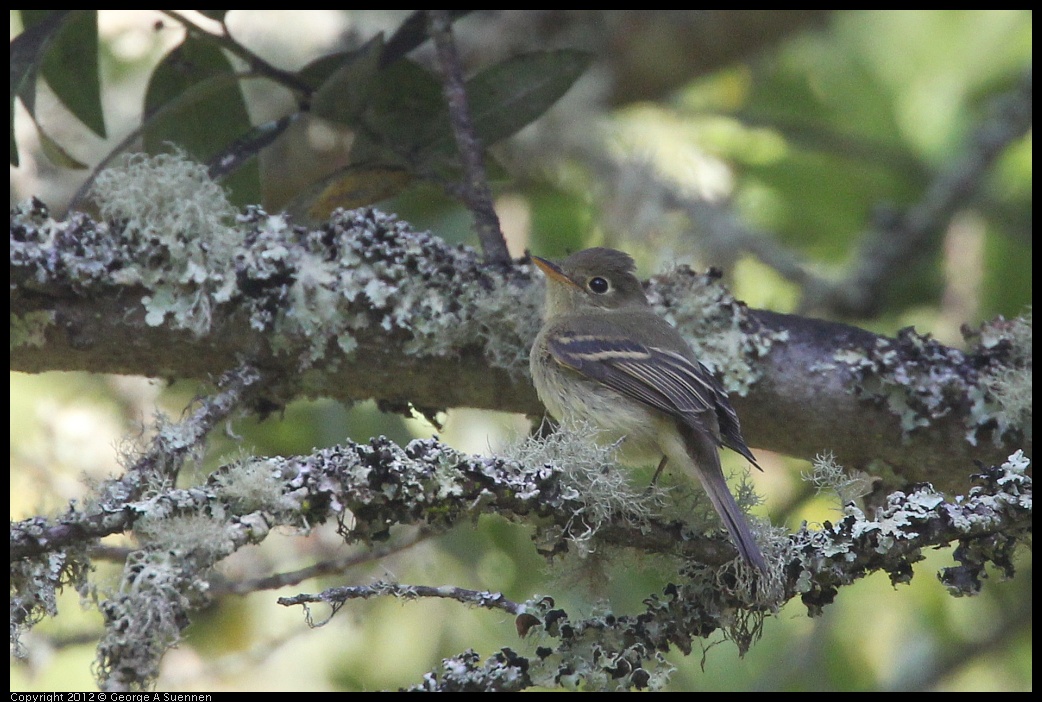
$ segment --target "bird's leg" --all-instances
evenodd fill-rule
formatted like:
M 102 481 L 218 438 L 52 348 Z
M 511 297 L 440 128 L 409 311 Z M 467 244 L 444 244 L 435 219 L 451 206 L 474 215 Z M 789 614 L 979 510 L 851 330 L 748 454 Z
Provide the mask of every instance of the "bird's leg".
M 653 476 L 651 483 L 653 485 L 655 484 L 659 476 L 663 470 L 668 461 L 668 456 L 664 455 L 663 456 Z

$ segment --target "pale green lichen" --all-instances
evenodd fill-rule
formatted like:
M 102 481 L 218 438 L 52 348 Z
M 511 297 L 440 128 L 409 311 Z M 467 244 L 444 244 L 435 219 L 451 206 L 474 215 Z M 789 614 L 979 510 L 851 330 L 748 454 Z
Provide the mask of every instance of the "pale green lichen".
M 745 306 L 734 299 L 723 285 L 715 284 L 711 276 L 697 275 L 685 268 L 680 268 L 668 275 L 654 279 L 657 284 L 648 290 L 649 301 L 658 313 L 683 333 L 701 362 L 713 371 L 727 390 L 744 396 L 762 375 L 763 369 L 755 360 L 767 354 L 775 344 L 785 342 L 789 335 L 785 332 L 765 332 L 744 328 L 747 317 Z
M 594 602 L 588 615 L 582 620 L 573 622 L 559 610 L 553 610 L 553 598 L 540 598 L 527 601 L 522 610 L 544 622 L 551 622 L 548 634 L 556 639 L 556 645 L 537 648 L 535 657 L 529 659 L 528 673 L 534 685 L 571 690 L 596 691 L 628 691 L 632 689 L 659 691 L 665 687 L 676 669 L 660 651 L 649 651 L 644 641 L 625 626 L 620 626 L 619 617 L 605 600 Z M 655 620 L 651 617 L 642 627 L 654 626 Z M 562 636 L 562 630 L 568 630 L 567 636 Z
M 529 371 L 529 349 L 538 332 L 541 322 L 541 312 L 543 293 L 539 286 L 509 284 L 496 295 L 488 295 L 475 299 L 474 322 L 489 362 L 495 366 L 509 370 L 514 377 L 521 377 Z
M 901 330 L 896 339 L 878 339 L 874 347 L 864 350 L 847 348 L 838 350 L 832 360 L 849 368 L 858 378 L 856 393 L 883 401 L 892 413 L 899 418 L 903 432 L 907 435 L 919 428 L 928 427 L 936 420 L 956 410 L 961 397 L 971 403 L 966 425 L 966 441 L 975 446 L 983 430 L 998 445 L 1016 430 L 1030 440 L 1032 410 L 1031 313 L 1010 322 L 1001 319 L 982 326 L 979 348 L 974 358 L 907 329 Z
M 214 306 L 230 299 L 236 287 L 234 258 L 242 243 L 242 236 L 234 225 L 235 212 L 221 188 L 209 178 L 205 166 L 189 160 L 182 151 L 152 156 L 140 154 L 128 156 L 122 163 L 99 174 L 92 191 L 104 218 L 124 225 L 118 231 L 123 244 L 131 250 L 122 267 L 112 272 L 111 279 L 118 284 L 143 285 L 151 291 L 141 299 L 147 311 L 146 323 L 158 327 L 170 315 L 175 325 L 201 335 L 210 329 Z
M 11 652 L 17 657 L 24 658 L 29 654 L 21 640 L 22 635 L 42 620 L 55 617 L 58 613 L 58 595 L 65 587 L 84 588 L 91 570 L 84 545 L 76 548 L 46 553 L 32 558 L 12 559 L 10 567 L 9 591 L 10 637 Z
M 876 518 L 857 520 L 851 530 L 851 534 L 855 539 L 871 533 L 875 536 L 877 553 L 886 554 L 895 543 L 919 536 L 919 532 L 908 528 L 925 520 L 938 519 L 935 508 L 944 502 L 944 496 L 935 491 L 931 486 L 927 485 L 907 494 L 899 491 L 889 494 L 887 501 L 887 508 L 878 512 Z
M 251 302 L 251 326 L 272 329 L 276 351 L 286 349 L 297 339 L 306 339 L 309 347 L 301 365 L 306 368 L 336 349 L 340 352 L 328 362 L 355 352 L 361 337 L 375 332 L 401 335 L 400 350 L 410 356 L 450 356 L 469 346 L 483 349 L 490 363 L 521 375 L 527 366 L 527 346 L 537 327 L 538 303 L 524 274 L 515 269 L 486 266 L 472 249 L 449 246 L 428 232 L 417 232 L 393 216 L 373 210 L 336 211 L 322 228 L 308 231 L 295 229 L 296 246 L 286 250 L 281 243 L 286 237 L 285 220 L 251 207 L 240 220 L 253 227 L 247 236 L 253 251 L 278 250 L 274 257 L 248 256 L 240 262 L 253 284 L 264 289 L 264 295 Z
M 293 503 L 285 499 L 285 481 L 279 461 L 266 458 L 259 458 L 243 455 L 213 474 L 211 481 L 215 494 L 229 505 L 234 514 L 241 515 L 256 511 L 267 511 L 273 513 L 294 509 Z
M 42 310 L 27 313 L 23 315 L 10 314 L 10 350 L 22 346 L 42 347 L 45 342 L 46 329 L 55 325 L 56 314 L 52 311 Z
M 973 404 L 972 413 L 979 424 L 992 420 L 997 423 L 1000 435 L 1010 429 L 1020 430 L 1029 441 L 1032 436 L 1032 311 L 1028 310 L 1025 314 L 1008 322 L 1001 318 L 983 327 L 980 334 L 980 346 L 986 350 L 1008 350 L 1001 362 L 996 362 L 982 372 L 977 387 L 971 389 Z
M 617 444 L 600 444 L 589 439 L 597 433 L 595 428 L 583 422 L 562 424 L 554 433 L 544 438 L 528 437 L 508 447 L 500 455 L 528 466 L 553 465 L 562 469 L 562 497 L 581 501 L 585 507 L 574 512 L 564 529 L 565 535 L 581 555 L 588 555 L 594 547 L 595 538 L 602 527 L 618 520 L 635 525 L 661 511 L 665 494 L 660 488 L 648 489 L 634 487 L 625 469 L 616 462 Z
M 97 673 L 103 687 L 139 690 L 147 689 L 157 678 L 163 654 L 180 640 L 182 630 L 189 624 L 188 612 L 200 605 L 209 586 L 202 577 L 193 575 L 197 569 L 183 559 L 183 550 L 173 551 L 152 550 L 133 552 L 128 559 L 119 591 L 99 604 L 106 621 L 106 633 L 97 646 Z
M 894 416 L 898 417 L 903 433 L 907 435 L 920 428 L 928 427 L 935 421 L 952 413 L 961 397 L 971 397 L 976 373 L 964 352 L 943 345 L 928 336 L 918 335 L 911 327 L 900 331 L 895 339 L 878 338 L 873 346 L 864 350 L 844 348 L 833 353 L 833 360 L 850 370 L 857 380 L 851 391 L 866 398 L 883 401 Z M 967 427 L 967 439 L 974 445 L 977 440 L 977 433 L 987 424 L 978 417 L 972 417 Z M 996 433 L 995 440 L 999 440 L 1001 435 Z
M 211 514 L 198 513 L 186 514 L 164 514 L 159 511 L 146 513 L 134 523 L 133 530 L 142 545 L 150 549 L 161 551 L 175 551 L 200 554 L 207 560 L 215 561 L 234 550 L 225 514 L 218 509 Z
M 837 462 L 831 450 L 817 454 L 812 464 L 812 471 L 808 473 L 803 473 L 803 479 L 813 484 L 818 492 L 831 491 L 836 494 L 839 504 L 845 508 L 859 504 L 860 499 L 871 492 L 871 480 L 870 476 L 860 471 L 849 471 Z
M 102 173 L 92 191 L 107 222 L 96 224 L 76 213 L 66 222 L 53 222 L 37 202 L 25 206 L 26 242 L 11 257 L 37 266 L 36 278 L 62 275 L 74 286 L 98 283 L 145 287 L 141 300 L 148 325 L 171 324 L 200 335 L 211 329 L 217 305 L 235 300 L 236 312 L 246 313 L 251 329 L 264 333 L 275 353 L 300 350 L 301 370 L 323 364 L 329 369 L 356 351 L 362 339 L 375 333 L 391 335 L 404 354 L 422 356 L 452 356 L 469 347 L 484 350 L 490 363 L 522 378 L 527 368 L 527 347 L 537 328 L 539 303 L 528 272 L 511 266 L 487 266 L 473 249 L 449 246 L 429 233 L 413 231 L 407 223 L 375 210 L 336 211 L 325 225 L 315 229 L 292 226 L 286 215 L 270 215 L 253 206 L 237 216 L 218 186 L 207 178 L 206 169 L 178 152 L 152 157 L 137 155 Z M 47 266 L 57 256 L 58 265 Z
M 1006 474 L 1003 478 L 999 480 L 1000 485 L 1009 482 L 1017 482 L 1022 480 L 1027 474 L 1027 470 L 1031 464 L 1031 459 L 1024 455 L 1023 450 L 1018 450 L 1009 456 L 1002 466 Z
M 942 569 L 937 577 L 953 597 L 974 596 L 981 592 L 984 579 L 988 577 L 986 568 L 996 567 L 1006 579 L 1014 578 L 1014 554 L 1019 544 L 1031 542 L 1032 479 L 1027 473 L 1031 461 L 1019 450 L 1007 458 L 999 469 L 985 467 L 979 477 L 983 483 L 973 487 L 966 498 L 959 498 L 956 504 L 947 506 L 945 514 L 954 527 L 965 533 L 995 532 L 994 537 L 963 539 L 953 555 L 960 565 Z
M 334 370 L 374 336 L 392 338 L 395 348 L 406 355 L 448 357 L 479 349 L 490 363 L 522 381 L 528 371 L 528 349 L 540 325 L 541 291 L 528 267 L 486 264 L 473 249 L 452 246 L 391 216 L 371 209 L 335 212 L 320 228 L 295 227 L 286 216 L 251 207 L 236 216 L 218 186 L 206 177 L 205 168 L 176 153 L 152 157 L 136 156 L 100 175 L 93 192 L 108 223 L 96 224 L 76 213 L 66 222 L 51 222 L 42 206 L 29 205 L 26 215 L 41 214 L 27 234 L 24 255 L 44 277 L 64 275 L 73 286 L 110 285 L 144 286 L 145 321 L 151 325 L 168 324 L 200 334 L 211 330 L 218 305 L 231 302 L 228 311 L 244 315 L 251 329 L 263 335 L 273 352 L 298 354 L 300 370 Z M 672 291 L 655 298 L 675 301 L 663 312 L 690 334 L 703 361 L 721 376 L 727 390 L 743 392 L 756 380 L 754 359 L 768 351 L 775 338 L 754 336 L 743 330 L 744 310 L 718 286 L 688 272 L 668 278 Z M 48 270 L 46 262 L 56 257 L 60 265 Z

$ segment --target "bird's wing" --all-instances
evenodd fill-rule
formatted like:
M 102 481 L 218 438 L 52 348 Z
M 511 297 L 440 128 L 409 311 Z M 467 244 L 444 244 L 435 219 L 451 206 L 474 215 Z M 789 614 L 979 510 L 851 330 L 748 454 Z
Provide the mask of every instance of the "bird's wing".
M 676 417 L 696 429 L 710 434 L 717 442 L 736 451 L 759 468 L 741 433 L 739 421 L 725 391 L 710 371 L 699 362 L 672 351 L 639 343 L 624 336 L 562 332 L 548 338 L 548 348 L 555 361 L 638 401 Z

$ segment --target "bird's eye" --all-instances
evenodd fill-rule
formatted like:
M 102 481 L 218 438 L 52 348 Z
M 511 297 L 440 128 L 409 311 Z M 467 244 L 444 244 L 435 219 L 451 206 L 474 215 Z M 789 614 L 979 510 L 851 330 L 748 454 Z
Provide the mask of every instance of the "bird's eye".
M 606 279 L 598 276 L 590 279 L 587 284 L 588 288 L 593 292 L 597 294 L 603 294 L 609 291 L 610 285 Z

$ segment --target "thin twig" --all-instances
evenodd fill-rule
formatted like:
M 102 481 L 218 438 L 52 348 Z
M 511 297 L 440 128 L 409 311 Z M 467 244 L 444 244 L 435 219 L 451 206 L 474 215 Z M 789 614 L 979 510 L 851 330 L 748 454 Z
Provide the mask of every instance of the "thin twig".
M 274 574 L 266 577 L 234 582 L 214 583 L 211 587 L 211 594 L 218 596 L 226 593 L 230 594 L 245 595 L 256 591 L 275 589 L 298 584 L 305 580 L 325 575 L 342 573 L 350 568 L 363 563 L 371 563 L 387 556 L 407 549 L 426 539 L 434 533 L 432 529 L 424 527 L 417 530 L 406 540 L 391 545 L 322 562 L 290 572 Z
M 423 598 L 438 598 L 453 599 L 462 603 L 492 609 L 499 609 L 515 615 L 522 612 L 522 604 L 509 600 L 498 592 L 471 590 L 454 586 L 407 585 L 379 580 L 371 586 L 347 586 L 331 588 L 314 595 L 302 594 L 290 597 L 280 597 L 276 602 L 282 606 L 305 605 L 312 603 L 326 603 L 337 609 L 343 606 L 348 600 L 387 596 L 408 600 Z
M 460 61 L 451 30 L 451 17 L 448 10 L 427 10 L 430 33 L 434 41 L 443 80 L 443 92 L 447 102 L 450 120 L 457 143 L 464 172 L 464 180 L 458 189 L 458 194 L 474 215 L 475 227 L 485 255 L 485 260 L 490 263 L 506 263 L 511 260 L 492 201 L 492 197 L 483 161 L 482 146 L 476 134 L 470 114 Z
M 221 22 L 222 30 L 220 34 L 213 33 L 196 24 L 187 17 L 178 12 L 167 10 L 159 10 L 165 15 L 182 25 L 189 34 L 212 41 L 247 63 L 251 73 L 269 78 L 305 98 L 309 97 L 314 88 L 302 80 L 294 73 L 277 68 L 238 42 L 229 34 L 226 26 Z

